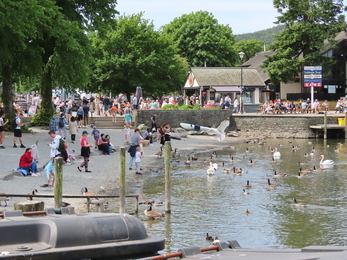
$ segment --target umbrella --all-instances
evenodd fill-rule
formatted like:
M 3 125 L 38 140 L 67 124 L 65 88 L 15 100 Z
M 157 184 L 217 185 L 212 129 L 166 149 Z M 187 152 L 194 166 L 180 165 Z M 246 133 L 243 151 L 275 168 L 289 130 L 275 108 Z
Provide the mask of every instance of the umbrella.
M 136 95 L 138 102 L 142 96 L 142 89 L 139 85 L 137 88 L 136 86 L 136 91 L 135 95 Z

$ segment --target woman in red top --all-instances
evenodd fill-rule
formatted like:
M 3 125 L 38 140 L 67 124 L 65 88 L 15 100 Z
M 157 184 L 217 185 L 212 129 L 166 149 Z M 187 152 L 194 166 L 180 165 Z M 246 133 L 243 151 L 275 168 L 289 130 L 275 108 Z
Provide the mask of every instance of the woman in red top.
M 76 168 L 81 172 L 81 167 L 83 167 L 85 168 L 85 172 L 92 172 L 88 170 L 88 165 L 90 154 L 90 147 L 94 146 L 92 145 L 94 144 L 89 144 L 88 139 L 87 141 L 88 132 L 83 130 L 81 140 L 80 139 L 81 150 L 81 155 L 84 159 L 84 160 L 81 165 Z
M 25 151 L 25 152 L 20 158 L 19 164 L 19 168 L 21 168 L 27 171 L 28 175 L 31 171 L 32 173 L 31 175 L 36 177 L 40 175 L 38 172 L 36 163 L 37 162 L 33 161 L 32 153 L 32 149 L 31 148 L 27 148 Z

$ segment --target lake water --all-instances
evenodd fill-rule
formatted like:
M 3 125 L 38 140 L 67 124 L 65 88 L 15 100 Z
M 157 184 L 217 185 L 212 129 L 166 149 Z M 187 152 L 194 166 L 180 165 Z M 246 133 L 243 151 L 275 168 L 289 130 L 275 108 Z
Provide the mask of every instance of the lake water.
M 347 179 L 346 146 L 337 144 L 341 141 L 344 145 L 345 140 L 305 140 L 280 140 L 267 140 L 264 145 L 253 143 L 243 143 L 237 144 L 233 147 L 217 151 L 217 156 L 213 161 L 220 165 L 214 176 L 207 176 L 206 172 L 208 164 L 210 152 L 199 151 L 193 155 L 199 159 L 192 161 L 191 166 L 184 166 L 186 156 L 182 156 L 179 163 L 174 161 L 172 171 L 172 214 L 166 214 L 166 218 L 155 220 L 148 220 L 143 213 L 147 206 L 140 206 L 138 217 L 143 220 L 149 234 L 165 237 L 166 241 L 166 246 L 162 253 L 176 252 L 180 248 L 191 246 L 205 247 L 212 243 L 205 239 L 207 233 L 224 241 L 234 239 L 238 241 L 243 248 L 298 248 L 311 245 L 347 245 L 346 231 L 347 223 L 346 212 L 347 194 Z M 153 173 L 143 184 L 140 190 L 141 197 L 150 200 L 162 201 L 165 197 L 164 182 L 164 173 L 160 171 Z M 334 166 L 323 171 L 311 172 L 304 178 L 297 178 L 297 173 L 300 166 L 305 169 L 315 165 L 319 167 L 319 155 L 324 155 L 326 159 L 331 159 L 335 161 Z M 238 176 L 222 173 L 222 168 L 229 168 L 234 166 L 249 172 Z M 281 160 L 273 161 L 269 146 L 278 148 L 281 154 Z M 253 187 L 249 190 L 249 195 L 242 195 L 243 188 L 248 179 Z M 306 207 L 296 207 L 292 199 L 294 197 L 300 202 L 308 203 Z M 279 173 L 288 173 L 285 178 L 274 178 L 274 169 Z M 267 190 L 267 179 L 277 185 L 275 189 Z M 302 147 L 293 153 L 292 146 Z M 164 213 L 164 206 L 155 209 Z M 305 157 L 304 153 L 311 153 L 314 146 L 314 153 Z M 245 209 L 250 209 L 250 214 L 244 214 Z M 255 164 L 250 164 L 250 159 L 255 160 Z M 246 153 L 246 148 L 254 152 Z M 234 160 L 230 161 L 231 153 Z

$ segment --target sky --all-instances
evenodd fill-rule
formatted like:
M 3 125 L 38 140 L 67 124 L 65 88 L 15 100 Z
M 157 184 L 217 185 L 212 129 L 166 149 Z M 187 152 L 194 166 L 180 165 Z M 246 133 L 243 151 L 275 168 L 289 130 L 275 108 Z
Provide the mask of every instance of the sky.
M 273 0 L 188 0 L 118 0 L 117 10 L 121 14 L 129 15 L 144 12 L 143 18 L 151 20 L 157 29 L 166 24 L 170 23 L 174 18 L 179 17 L 184 14 L 188 14 L 202 10 L 210 12 L 217 19 L 219 24 L 228 25 L 232 28 L 234 34 L 252 33 L 253 32 L 270 28 L 277 25 L 273 23 L 275 22 L 278 15 L 277 9 L 273 8 Z M 345 5 L 347 4 L 347 0 L 344 0 Z

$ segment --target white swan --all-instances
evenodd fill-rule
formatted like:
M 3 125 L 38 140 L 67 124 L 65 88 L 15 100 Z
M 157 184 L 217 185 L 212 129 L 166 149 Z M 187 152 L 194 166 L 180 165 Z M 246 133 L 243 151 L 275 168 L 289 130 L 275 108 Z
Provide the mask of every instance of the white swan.
M 280 159 L 281 155 L 281 154 L 278 150 L 277 152 L 277 148 L 275 148 L 275 152 L 273 154 L 273 158 L 276 159 Z
M 334 161 L 333 160 L 329 160 L 328 158 L 328 160 L 324 160 L 324 155 L 321 155 L 320 157 L 321 159 L 320 164 L 323 165 L 330 165 L 334 164 Z
M 215 169 L 211 168 L 208 168 L 207 171 L 207 175 L 214 175 Z
M 210 168 L 216 170 L 218 169 L 218 167 L 217 163 L 214 163 L 210 162 Z

